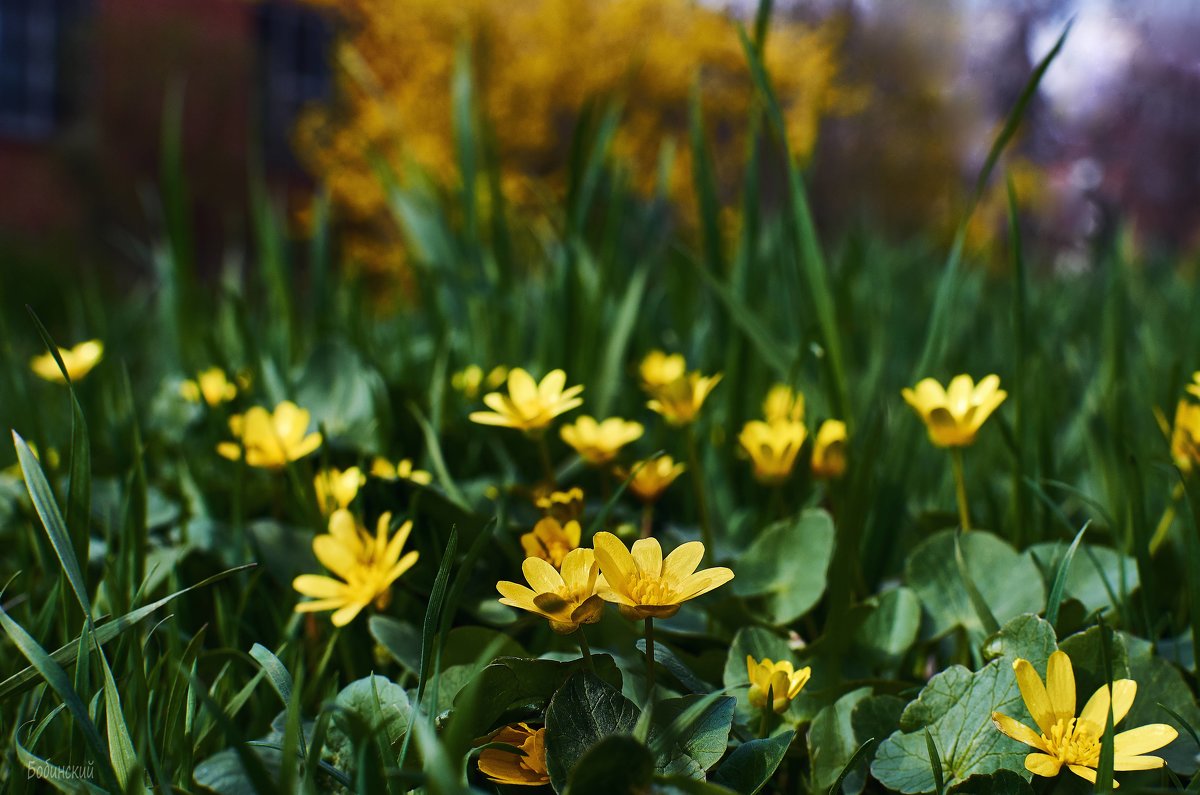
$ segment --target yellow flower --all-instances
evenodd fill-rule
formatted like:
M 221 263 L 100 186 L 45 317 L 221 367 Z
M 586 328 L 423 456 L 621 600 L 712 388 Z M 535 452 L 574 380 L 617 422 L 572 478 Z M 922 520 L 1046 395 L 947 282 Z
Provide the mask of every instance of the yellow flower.
M 486 739 L 488 743 L 503 743 L 520 749 L 522 753 L 518 754 L 502 749 L 487 748 L 480 752 L 477 762 L 479 770 L 493 783 L 521 786 L 540 786 L 548 784 L 550 780 L 546 765 L 545 744 L 545 728 L 533 729 L 525 722 L 500 728 Z
M 82 380 L 103 358 L 104 347 L 102 341 L 93 339 L 78 344 L 71 349 L 59 348 L 58 352 L 72 381 Z M 30 366 L 35 374 L 45 380 L 56 383 L 66 382 L 52 354 L 48 352 L 31 358 Z
M 411 459 L 405 458 L 400 460 L 395 464 L 382 457 L 376 457 L 372 463 L 371 476 L 385 480 L 407 480 L 420 485 L 428 485 L 432 483 L 432 475 L 428 471 L 416 469 Z
M 935 379 L 927 378 L 918 383 L 914 389 L 906 388 L 902 390 L 903 397 L 921 417 L 927 427 L 930 440 L 938 447 L 957 447 L 973 445 L 977 432 L 984 422 L 1005 399 L 1008 393 L 999 389 L 1000 378 L 993 374 L 985 377 L 976 385 L 968 374 L 955 376 L 946 390 Z
M 567 554 L 579 547 L 582 531 L 578 521 L 572 520 L 562 524 L 555 518 L 549 516 L 540 520 L 534 527 L 532 531 L 521 536 L 520 541 L 526 556 L 540 558 L 550 563 L 557 569 L 561 568 L 563 561 Z
M 19 480 L 24 479 L 24 474 L 19 460 L 0 471 L 0 475 L 7 476 Z M 60 456 L 58 452 L 55 448 L 49 448 L 46 460 L 46 464 L 52 469 L 57 469 L 60 462 Z M 30 442 L 29 447 L 35 458 L 40 462 L 42 461 L 39 449 L 34 443 Z
M 846 456 L 847 429 L 845 423 L 839 420 L 829 419 L 822 423 L 816 434 L 811 461 L 812 472 L 815 477 L 823 479 L 839 479 L 844 473 L 847 465 Z
M 1171 452 L 1176 465 L 1185 473 L 1190 473 L 1196 464 L 1200 463 L 1200 406 L 1181 399 L 1177 406 L 1171 438 Z
M 561 572 L 541 557 L 527 557 L 522 565 L 522 571 L 531 588 L 509 581 L 498 581 L 497 589 L 502 596 L 501 603 L 537 614 L 547 619 L 555 632 L 562 634 L 573 633 L 582 624 L 590 624 L 599 621 L 605 601 L 597 594 L 597 589 L 605 583 L 599 576 L 599 567 L 592 549 L 574 549 L 563 558 Z
M 720 381 L 723 375 L 702 376 L 698 371 L 694 371 L 668 384 L 652 390 L 652 399 L 646 404 L 650 409 L 661 415 L 671 424 L 677 426 L 687 425 L 695 420 L 707 397 Z
M 1190 394 L 1200 399 L 1200 370 L 1193 373 L 1193 381 L 1186 386 L 1186 391 Z
M 229 420 L 229 427 L 237 442 L 221 442 L 217 448 L 219 454 L 231 460 L 239 460 L 243 454 L 249 466 L 278 469 L 315 451 L 322 444 L 322 435 L 316 432 L 309 433 L 310 413 L 289 401 L 283 401 L 272 413 L 262 406 L 255 406 L 242 415 L 232 415 Z
M 225 372 L 217 367 L 212 367 L 199 373 L 194 380 L 184 380 L 180 385 L 180 394 L 187 401 L 197 403 L 202 399 L 211 408 L 233 399 L 237 393 L 237 388 L 236 384 L 228 380 Z
M 667 618 L 677 613 L 682 603 L 705 594 L 733 579 L 734 574 L 729 568 L 717 567 L 696 571 L 705 553 L 704 544 L 697 541 L 687 542 L 678 547 L 664 559 L 658 539 L 645 538 L 635 541 L 630 551 L 614 533 L 600 532 L 593 538 L 595 554 L 605 581 L 597 590 L 604 600 L 618 604 L 620 612 L 628 619 Z
M 686 372 L 686 361 L 682 354 L 667 354 L 660 350 L 653 350 L 644 357 L 639 367 L 639 372 L 643 389 L 653 394 L 657 390 L 673 383 L 683 378 Z
M 777 485 L 785 481 L 791 474 L 795 461 L 808 434 L 802 423 L 788 420 L 779 420 L 771 423 L 755 420 L 746 423 L 739 436 L 739 442 L 752 459 L 754 466 L 754 476 L 759 482 L 769 485 Z
M 563 426 L 560 431 L 563 441 L 570 445 L 587 463 L 597 466 L 606 464 L 614 459 L 622 447 L 638 439 L 643 435 L 644 429 L 643 424 L 613 417 L 598 423 L 592 416 L 579 416 L 573 424 Z
M 484 375 L 482 369 L 477 365 L 472 364 L 453 374 L 451 378 L 451 384 L 454 389 L 460 392 L 469 399 L 473 399 L 478 396 Z
M 796 671 L 790 661 L 773 662 L 768 657 L 758 661 L 748 654 L 746 660 L 750 687 L 748 696 L 752 706 L 757 709 L 765 709 L 769 690 L 771 698 L 771 706 L 774 712 L 783 713 L 808 682 L 811 676 L 811 668 L 807 666 Z
M 1073 772 L 1094 784 L 1101 746 L 1110 707 L 1110 693 L 1107 685 L 1098 689 L 1085 705 L 1079 717 L 1075 718 L 1076 690 L 1072 662 L 1066 653 L 1057 650 L 1049 658 L 1045 684 L 1028 661 L 1019 658 L 1012 666 L 1026 707 L 1041 733 L 1012 718 L 997 712 L 992 713 L 992 720 L 997 729 L 1009 737 L 1037 749 L 1026 757 L 1025 766 L 1033 774 L 1048 777 L 1057 776 L 1064 764 Z M 1113 739 L 1115 771 L 1156 769 L 1164 766 L 1164 759 L 1142 755 L 1167 745 L 1177 737 L 1177 730 L 1166 724 L 1151 724 L 1116 734 Z M 1134 680 L 1123 679 L 1112 683 L 1111 702 L 1114 725 L 1120 722 L 1132 706 L 1137 686 Z
M 385 609 L 390 601 L 392 583 L 414 565 L 420 554 L 416 551 L 401 554 L 412 527 L 411 521 L 405 522 L 389 540 L 387 533 L 392 514 L 386 512 L 378 520 L 374 537 L 358 524 L 350 513 L 344 509 L 337 511 L 331 516 L 328 533 L 316 536 L 313 541 L 313 551 L 319 561 L 338 578 L 307 574 L 296 577 L 293 582 L 294 589 L 304 596 L 314 597 L 313 601 L 300 602 L 295 607 L 296 612 L 334 611 L 330 621 L 339 627 L 349 624 L 358 613 L 372 603 L 379 609 Z
M 479 411 L 471 413 L 470 420 L 480 424 L 514 428 L 527 432 L 538 432 L 547 427 L 554 418 L 581 405 L 583 401 L 579 396 L 584 387 L 579 385 L 564 389 L 567 375 L 561 369 L 551 371 L 538 384 L 524 369 L 514 368 L 507 376 L 508 395 L 493 391 L 483 397 L 484 403 L 494 411 L 489 412 Z
M 556 519 L 561 523 L 577 520 L 582 514 L 585 502 L 585 495 L 581 488 L 573 487 L 568 490 L 543 492 L 535 494 L 534 505 L 545 514 Z
M 670 456 L 665 455 L 654 459 L 635 462 L 631 470 L 617 469 L 615 474 L 623 480 L 630 477 L 630 470 L 633 473 L 628 488 L 641 502 L 650 503 L 657 501 L 668 486 L 686 470 L 685 464 L 674 462 Z
M 324 514 L 330 514 L 339 509 L 347 508 L 354 499 L 366 479 L 358 467 L 351 467 L 343 471 L 336 468 L 325 469 L 317 473 L 314 479 L 314 487 L 319 507 Z
M 776 384 L 770 389 L 763 405 L 764 417 L 768 423 L 784 420 L 799 422 L 803 421 L 805 409 L 805 399 L 803 393 L 793 390 L 788 384 Z

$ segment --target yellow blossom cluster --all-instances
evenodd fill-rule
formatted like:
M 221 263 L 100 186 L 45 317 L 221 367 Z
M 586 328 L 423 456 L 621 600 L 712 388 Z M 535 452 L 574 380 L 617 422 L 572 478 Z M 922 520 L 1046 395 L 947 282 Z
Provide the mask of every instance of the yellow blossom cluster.
M 746 118 L 754 101 L 752 82 L 735 24 L 721 10 L 690 0 L 460 0 L 450 3 L 437 0 L 306 0 L 337 15 L 343 33 L 336 46 L 337 97 L 304 117 L 295 135 L 301 159 L 328 188 L 348 232 L 347 255 L 376 274 L 398 264 L 397 236 L 378 177 L 377 158 L 403 176 L 415 165 L 442 183 L 457 181 L 451 86 L 461 44 L 469 44 L 477 91 L 501 169 L 503 190 L 508 201 L 529 208 L 539 196 L 564 189 L 573 131 L 590 100 L 613 100 L 623 114 L 611 150 L 644 193 L 654 189 L 664 153 L 670 153 L 667 192 L 689 213 L 692 165 L 688 137 L 688 103 L 694 85 L 698 86 L 706 121 L 719 135 L 713 135 L 719 181 L 725 191 L 737 188 L 746 147 Z M 823 117 L 852 112 L 862 105 L 862 92 L 841 80 L 838 51 L 841 35 L 838 24 L 808 25 L 777 16 L 762 55 L 779 94 L 791 150 L 803 159 L 813 151 Z

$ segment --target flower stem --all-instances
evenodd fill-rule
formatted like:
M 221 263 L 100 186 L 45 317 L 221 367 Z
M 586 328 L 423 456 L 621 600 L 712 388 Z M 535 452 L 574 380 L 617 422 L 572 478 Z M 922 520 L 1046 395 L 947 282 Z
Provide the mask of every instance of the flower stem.
M 709 515 L 694 428 L 692 425 L 687 425 L 686 438 L 689 460 L 697 503 L 702 538 L 705 548 L 704 560 L 711 563 L 715 555 L 715 545 Z
M 654 699 L 655 677 L 654 648 L 653 619 L 647 616 L 645 623 L 646 657 L 648 688 L 648 700 L 652 703 Z
M 951 453 L 953 469 L 956 487 L 956 495 L 960 522 L 964 532 L 972 530 L 966 488 L 963 459 L 963 453 L 961 448 L 952 448 Z
M 771 715 L 772 715 L 772 706 L 769 699 L 768 702 L 763 706 L 759 729 L 758 733 L 760 738 L 765 739 L 769 736 Z
M 654 510 L 653 503 L 646 503 L 643 507 L 641 517 L 641 527 L 640 538 L 648 538 L 652 536 Z
M 556 485 L 556 479 L 547 442 L 544 433 L 537 434 L 537 441 L 541 462 L 548 485 L 552 488 Z
M 1183 483 L 1178 483 L 1172 493 L 1170 502 L 1166 508 L 1159 522 L 1149 543 L 1149 551 L 1152 556 L 1156 554 L 1158 550 L 1166 540 L 1171 526 L 1176 516 L 1176 502 L 1182 498 L 1184 490 Z
M 582 626 L 580 626 L 577 633 L 579 644 L 587 671 L 594 674 L 595 670 L 589 644 Z

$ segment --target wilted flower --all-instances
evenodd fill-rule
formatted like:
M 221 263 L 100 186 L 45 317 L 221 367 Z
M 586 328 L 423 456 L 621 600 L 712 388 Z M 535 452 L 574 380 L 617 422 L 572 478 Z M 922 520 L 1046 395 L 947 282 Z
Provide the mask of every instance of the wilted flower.
M 635 541 L 630 551 L 615 534 L 600 531 L 594 538 L 595 555 L 605 580 L 597 589 L 603 600 L 618 604 L 620 612 L 628 619 L 667 618 L 676 614 L 682 603 L 707 593 L 733 579 L 734 574 L 729 568 L 717 567 L 695 571 L 706 553 L 704 544 L 697 541 L 683 543 L 664 559 L 658 539 L 645 538 Z
M 630 477 L 631 470 L 632 474 L 628 488 L 641 502 L 650 503 L 657 501 L 668 486 L 686 470 L 685 464 L 677 463 L 669 456 L 664 455 L 654 459 L 635 462 L 629 472 L 620 468 L 615 473 L 623 480 Z
M 1200 406 L 1181 399 L 1177 405 L 1171 437 L 1171 454 L 1176 464 L 1183 472 L 1188 473 L 1200 462 Z
M 763 405 L 764 417 L 769 424 L 778 421 L 788 421 L 799 422 L 803 421 L 805 409 L 805 399 L 803 394 L 786 384 L 776 384 L 769 391 Z
M 1110 710 L 1110 692 L 1108 684 L 1100 687 L 1085 705 L 1079 717 L 1075 718 L 1076 688 L 1072 663 L 1066 652 L 1056 651 L 1049 658 L 1045 684 L 1028 660 L 1018 659 L 1012 665 L 1025 706 L 1037 725 L 1039 732 L 1012 718 L 997 712 L 992 712 L 992 720 L 997 729 L 1009 737 L 1037 749 L 1026 757 L 1025 766 L 1031 773 L 1046 777 L 1057 776 L 1063 765 L 1090 782 L 1095 783 L 1102 739 Z M 1113 739 L 1114 771 L 1125 771 L 1155 769 L 1164 766 L 1163 758 L 1143 755 L 1169 744 L 1177 737 L 1177 731 L 1167 724 L 1151 724 L 1116 734 Z M 1112 682 L 1111 707 L 1114 726 L 1126 716 L 1136 696 L 1136 681 L 1125 679 Z
M 548 562 L 557 569 L 561 567 L 567 554 L 579 547 L 582 530 L 578 521 L 570 520 L 562 524 L 555 518 L 548 516 L 537 522 L 532 531 L 521 536 L 520 541 L 526 556 L 540 558 Z
M 80 343 L 69 349 L 59 347 L 58 352 L 72 381 L 82 380 L 102 359 L 104 350 L 103 342 L 94 339 Z M 67 383 L 52 354 L 48 352 L 31 358 L 30 367 L 37 376 L 48 381 L 58 383 Z
M 351 467 L 343 471 L 336 468 L 325 469 L 318 472 L 314 478 L 314 488 L 318 504 L 322 513 L 330 514 L 339 509 L 347 508 L 357 495 L 360 488 L 367 480 L 358 467 Z
M 662 416 L 671 424 L 677 426 L 687 425 L 694 421 L 709 394 L 721 380 L 722 375 L 703 376 L 696 371 L 687 374 L 668 384 L 656 388 L 651 392 L 652 398 L 647 404 L 649 408 Z
M 533 729 L 526 723 L 519 723 L 498 729 L 487 738 L 487 743 L 500 743 L 510 745 L 520 749 L 520 754 L 497 748 L 486 748 L 479 753 L 477 764 L 479 769 L 490 781 L 500 784 L 523 786 L 542 786 L 551 782 L 546 765 L 545 742 L 545 728 Z
M 186 400 L 195 404 L 202 400 L 211 408 L 233 399 L 237 393 L 237 385 L 228 379 L 225 372 L 221 368 L 212 367 L 199 373 L 195 379 L 184 380 L 180 385 L 180 394 Z
M 420 469 L 416 469 L 411 459 L 405 458 L 400 460 L 394 464 L 382 457 L 377 457 L 372 461 L 371 476 L 385 480 L 407 480 L 420 485 L 429 485 L 433 479 L 431 473 Z
M 531 588 L 513 582 L 499 581 L 496 589 L 502 594 L 501 603 L 537 614 L 548 620 L 552 629 L 561 634 L 573 633 L 582 624 L 596 623 L 600 619 L 604 602 L 596 592 L 598 587 L 603 585 L 595 555 L 591 549 L 574 549 L 563 558 L 561 572 L 541 557 L 527 557 L 522 565 L 522 571 Z
M 515 428 L 528 433 L 541 431 L 549 425 L 555 417 L 581 405 L 583 401 L 579 396 L 584 387 L 579 385 L 564 389 L 567 375 L 561 370 L 553 370 L 538 383 L 523 369 L 515 368 L 507 374 L 508 395 L 493 391 L 483 397 L 484 402 L 493 412 L 476 411 L 470 414 L 470 420 L 480 424 Z
M 846 456 L 847 428 L 843 421 L 832 419 L 823 421 L 816 434 L 811 460 L 811 467 L 814 477 L 822 479 L 839 479 L 844 473 L 847 465 Z
M 667 354 L 660 350 L 653 350 L 644 357 L 639 367 L 639 373 L 643 389 L 651 393 L 657 390 L 683 378 L 686 372 L 686 361 L 682 354 Z
M 315 451 L 322 444 L 322 435 L 316 432 L 309 433 L 310 413 L 289 401 L 284 401 L 277 406 L 273 413 L 260 406 L 255 406 L 242 415 L 232 415 L 229 420 L 230 430 L 238 442 L 221 442 L 217 448 L 219 454 L 231 460 L 238 460 L 244 454 L 247 464 L 256 467 L 278 469 Z
M 585 496 L 583 490 L 578 487 L 573 487 L 567 490 L 554 490 L 535 493 L 534 505 L 545 514 L 554 518 L 563 523 L 578 519 L 582 514 L 585 502 Z
M 807 666 L 796 671 L 790 661 L 782 661 L 774 662 L 767 657 L 758 662 L 748 654 L 746 660 L 750 687 L 748 695 L 751 706 L 760 710 L 766 708 L 768 695 L 770 691 L 771 707 L 775 713 L 783 713 L 808 682 L 811 676 L 811 668 Z
M 902 390 L 903 397 L 920 416 L 926 425 L 930 439 L 934 445 L 941 447 L 961 447 L 973 444 L 978 430 L 995 409 L 1005 400 L 1007 393 L 999 388 L 1000 378 L 993 374 L 985 377 L 976 385 L 970 375 L 963 374 L 955 377 L 945 390 L 935 379 L 927 378 L 919 382 L 914 389 L 906 388 Z
M 613 417 L 598 423 L 593 417 L 584 415 L 577 418 L 573 424 L 565 425 L 560 430 L 561 438 L 568 444 L 588 463 L 597 466 L 606 464 L 613 460 L 624 446 L 638 439 L 643 435 L 644 429 L 643 424 Z
M 334 610 L 331 620 L 335 626 L 344 626 L 351 622 L 360 611 L 373 602 L 378 609 L 384 609 L 390 601 L 392 583 L 414 565 L 420 554 L 416 551 L 401 554 L 412 527 L 411 521 L 405 522 L 389 540 L 387 533 L 392 514 L 386 512 L 378 520 L 374 538 L 358 524 L 347 510 L 338 510 L 330 518 L 328 533 L 316 536 L 313 541 L 313 551 L 319 561 L 339 579 L 321 575 L 304 574 L 294 578 L 293 586 L 298 593 L 315 599 L 298 603 L 295 612 L 310 612 Z
M 759 482 L 770 485 L 778 485 L 786 480 L 792 472 L 794 464 L 807 436 L 807 431 L 802 423 L 785 419 L 768 423 L 757 420 L 746 422 L 739 436 L 739 441 L 742 447 L 749 455 L 754 465 L 754 476 Z

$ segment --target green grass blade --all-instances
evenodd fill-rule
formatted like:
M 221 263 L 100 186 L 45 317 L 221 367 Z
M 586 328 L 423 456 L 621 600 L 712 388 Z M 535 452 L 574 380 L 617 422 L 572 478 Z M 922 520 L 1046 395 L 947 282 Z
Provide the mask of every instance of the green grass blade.
M 88 745 L 96 756 L 95 763 L 107 787 L 117 787 L 116 775 L 110 762 L 104 741 L 89 714 L 86 705 L 74 688 L 64 669 L 28 633 L 0 607 L 0 624 L 19 651 L 39 673 L 67 707 Z
M 936 795 L 944 795 L 945 791 L 943 764 L 936 744 L 928 728 L 926 728 L 924 734 L 931 767 L 935 784 L 935 791 Z
M 1063 598 L 1067 577 L 1071 564 L 1083 537 L 1091 523 L 1089 519 L 1078 532 L 1059 565 L 1056 572 L 1048 598 L 1047 607 L 1045 615 L 1047 622 L 1052 626 L 1056 625 L 1059 609 Z
M 86 618 L 91 622 L 91 603 L 71 538 L 51 489 L 37 458 L 24 440 L 17 432 L 13 431 L 13 439 L 29 495 L 45 529 L 65 575 Z
M 258 564 L 246 564 L 219 573 L 111 621 L 98 625 L 90 632 L 95 643 L 103 645 L 135 626 L 181 595 L 198 590 L 228 577 L 238 572 L 253 568 Z M 31 665 L 0 682 L 0 701 L 35 684 L 40 677 L 38 669 Z M 81 634 L 80 638 L 66 644 L 50 655 L 56 665 L 65 666 L 75 661 L 85 636 Z

